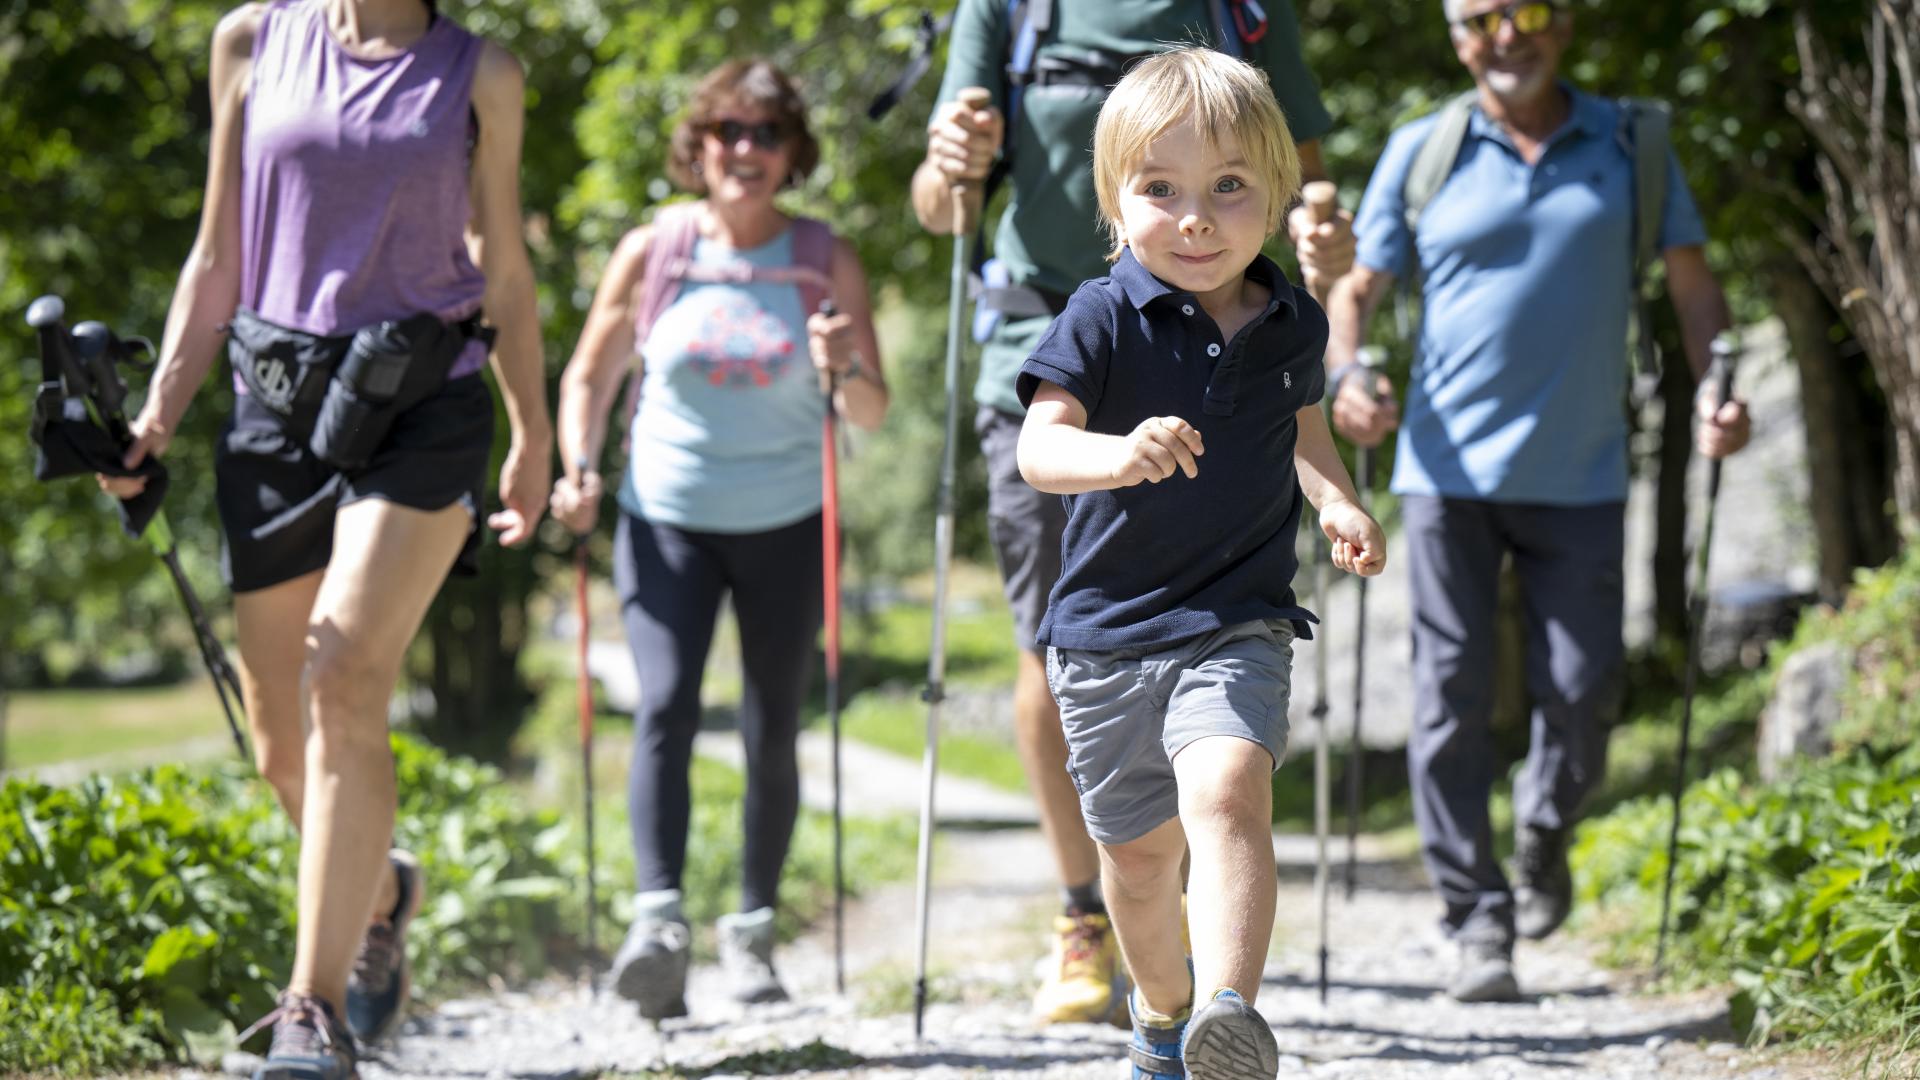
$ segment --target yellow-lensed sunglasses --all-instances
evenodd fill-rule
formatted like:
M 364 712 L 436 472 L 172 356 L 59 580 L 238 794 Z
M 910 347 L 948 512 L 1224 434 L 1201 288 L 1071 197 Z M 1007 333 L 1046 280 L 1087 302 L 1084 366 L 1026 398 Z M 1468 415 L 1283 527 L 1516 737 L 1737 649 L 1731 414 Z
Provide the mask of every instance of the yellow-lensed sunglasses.
M 1544 31 L 1552 24 L 1557 6 L 1544 0 L 1530 0 L 1530 2 L 1516 2 L 1459 20 L 1457 24 L 1483 37 L 1491 38 L 1497 35 L 1503 22 L 1510 22 L 1519 34 L 1535 34 Z

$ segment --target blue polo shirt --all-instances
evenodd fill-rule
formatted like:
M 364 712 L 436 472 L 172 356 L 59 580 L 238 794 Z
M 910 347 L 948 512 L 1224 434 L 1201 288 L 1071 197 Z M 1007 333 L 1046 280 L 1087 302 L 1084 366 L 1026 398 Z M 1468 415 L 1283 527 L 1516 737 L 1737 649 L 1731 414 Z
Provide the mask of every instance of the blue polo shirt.
M 1412 163 L 1438 116 L 1416 120 L 1393 133 L 1368 185 L 1356 222 L 1359 264 L 1403 277 L 1417 267 L 1424 309 L 1396 453 L 1393 492 L 1551 505 L 1588 505 L 1625 500 L 1628 478 L 1625 400 L 1628 363 L 1626 336 L 1632 284 L 1634 175 L 1631 156 L 1619 140 L 1620 110 L 1615 102 L 1569 89 L 1572 111 L 1534 165 L 1527 165 L 1506 133 L 1476 109 L 1454 170 L 1420 217 L 1417 239 L 1408 235 L 1403 191 Z M 1660 250 L 1705 243 L 1705 231 L 1676 159 L 1669 155 L 1666 205 L 1661 208 Z
M 1248 276 L 1273 290 L 1267 308 L 1228 342 L 1194 295 L 1174 289 L 1147 271 L 1128 250 L 1114 264 L 1111 275 L 1083 283 L 1019 371 L 1016 390 L 1025 408 L 1042 380 L 1060 386 L 1087 408 L 1089 432 L 1125 436 L 1149 416 L 1178 416 L 1200 431 L 1205 447 L 1195 479 L 1178 472 L 1162 482 L 1064 497 L 1069 515 L 1062 542 L 1062 568 L 1036 639 L 1038 644 L 1099 651 L 1166 646 L 1227 626 L 1258 619 L 1289 618 L 1304 639 L 1313 616 L 1297 604 L 1290 584 L 1299 566 L 1294 545 L 1304 502 L 1293 463 L 1297 411 L 1319 401 L 1324 391 L 1323 356 L 1329 329 L 1323 310 L 1263 255 L 1248 267 Z

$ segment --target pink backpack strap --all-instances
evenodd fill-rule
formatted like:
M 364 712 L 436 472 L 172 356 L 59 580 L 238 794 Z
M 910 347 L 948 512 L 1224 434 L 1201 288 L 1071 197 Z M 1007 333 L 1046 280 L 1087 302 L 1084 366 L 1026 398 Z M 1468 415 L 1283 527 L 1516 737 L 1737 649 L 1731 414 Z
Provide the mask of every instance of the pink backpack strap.
M 698 212 L 696 203 L 684 203 L 663 207 L 655 213 L 634 309 L 634 350 L 637 355 L 656 321 L 678 294 L 698 237 Z M 638 409 L 642 380 L 639 371 L 628 375 L 621 414 L 621 443 L 623 454 L 628 448 L 632 420 Z
M 797 217 L 793 224 L 793 253 L 796 269 L 804 272 L 796 275 L 795 284 L 800 293 L 804 312 L 810 315 L 818 310 L 822 302 L 832 298 L 834 236 L 829 226 L 819 220 L 808 217 Z
M 661 208 L 655 216 L 635 309 L 635 346 L 636 352 L 647 338 L 654 323 L 676 296 L 689 264 L 698 234 L 698 212 L 696 203 L 684 203 Z

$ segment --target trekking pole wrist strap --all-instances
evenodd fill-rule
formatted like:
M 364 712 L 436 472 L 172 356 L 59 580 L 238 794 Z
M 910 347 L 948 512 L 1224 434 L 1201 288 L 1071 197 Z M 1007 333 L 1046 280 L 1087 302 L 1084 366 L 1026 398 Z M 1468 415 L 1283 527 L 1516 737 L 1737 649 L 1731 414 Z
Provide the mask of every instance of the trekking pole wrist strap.
M 1366 366 L 1357 360 L 1350 360 L 1335 367 L 1329 374 L 1327 378 L 1327 397 L 1332 398 L 1337 397 L 1347 380 L 1353 376 L 1362 373 L 1366 370 Z

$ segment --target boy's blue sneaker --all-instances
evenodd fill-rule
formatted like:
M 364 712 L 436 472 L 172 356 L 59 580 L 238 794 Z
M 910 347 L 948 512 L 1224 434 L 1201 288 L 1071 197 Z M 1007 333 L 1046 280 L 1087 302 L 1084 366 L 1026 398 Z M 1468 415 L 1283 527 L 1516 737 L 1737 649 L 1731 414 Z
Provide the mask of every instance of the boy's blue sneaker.
M 1216 991 L 1212 999 L 1196 1010 L 1187 1024 L 1180 1055 L 1188 1076 L 1195 1080 L 1275 1080 L 1279 1062 L 1277 1042 L 1270 1026 L 1259 1013 L 1234 990 L 1224 988 Z
M 1127 999 L 1132 1025 L 1132 1038 L 1128 1053 L 1131 1066 L 1130 1080 L 1186 1080 L 1188 1075 L 1181 1058 L 1183 1035 L 1188 1025 L 1188 1009 L 1176 1017 L 1164 1017 L 1149 1013 L 1136 989 Z

